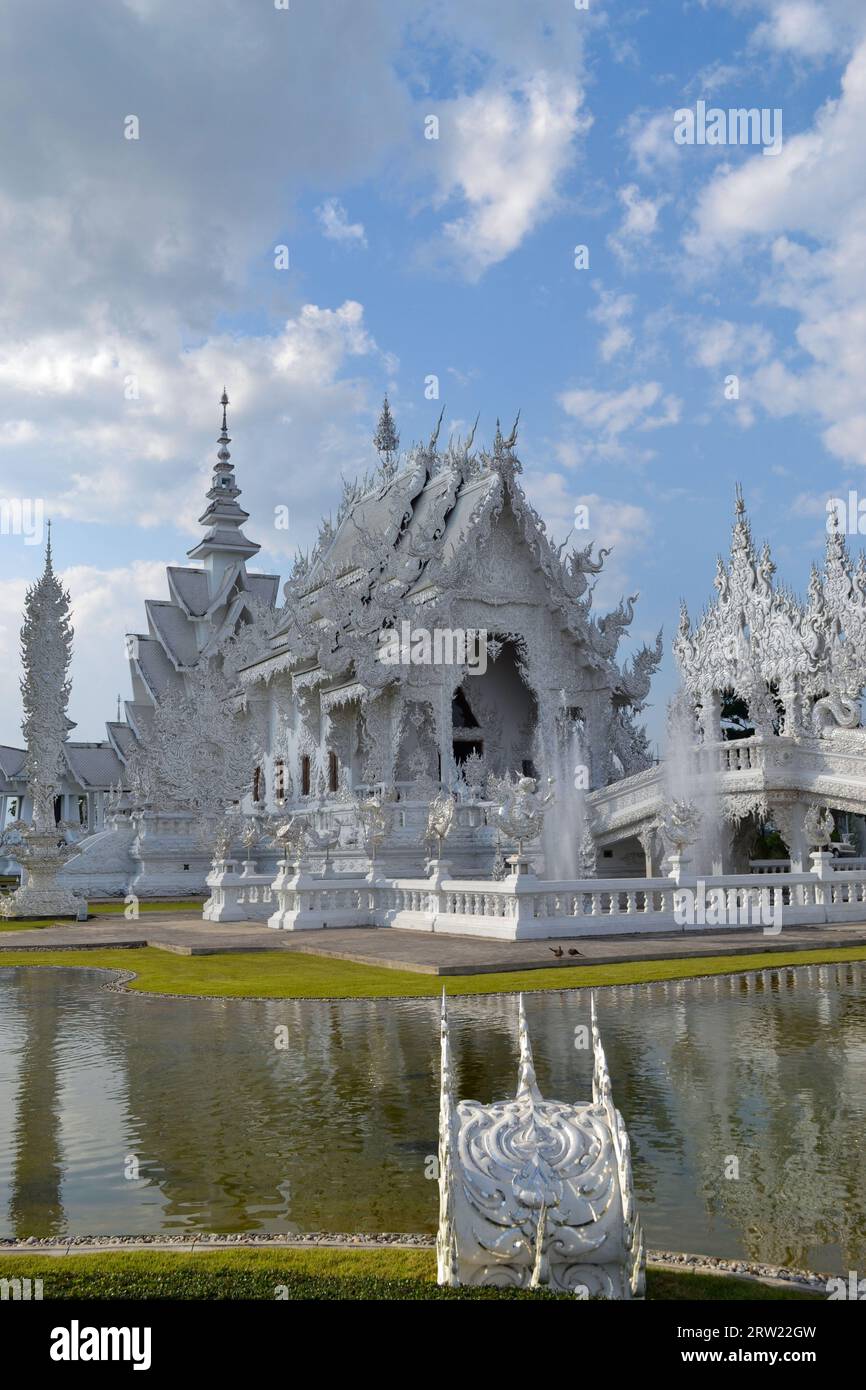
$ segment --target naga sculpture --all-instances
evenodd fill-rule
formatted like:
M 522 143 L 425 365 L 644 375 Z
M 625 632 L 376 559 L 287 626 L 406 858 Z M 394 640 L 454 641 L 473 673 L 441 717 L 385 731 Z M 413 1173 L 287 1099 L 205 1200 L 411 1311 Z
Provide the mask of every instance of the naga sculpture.
M 644 1297 L 644 1248 L 634 1197 L 628 1136 L 621 1116 L 613 1104 L 609 1074 L 597 1025 L 595 998 L 591 993 L 591 1033 L 594 1061 L 591 1103 L 578 1105 L 543 1099 L 537 1084 L 522 997 L 518 1003 L 519 1073 L 515 1099 L 491 1104 L 455 1100 L 447 1006 L 443 990 L 441 1020 L 441 1064 L 439 1174 L 440 1213 L 437 1240 L 438 1283 L 446 1285 L 490 1285 L 548 1289 L 585 1298 L 638 1299 Z

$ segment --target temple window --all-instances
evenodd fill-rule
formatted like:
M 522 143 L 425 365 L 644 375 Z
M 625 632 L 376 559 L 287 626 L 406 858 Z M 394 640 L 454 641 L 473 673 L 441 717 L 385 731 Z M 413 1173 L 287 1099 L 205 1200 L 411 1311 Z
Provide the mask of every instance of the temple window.
M 253 801 L 257 803 L 261 802 L 263 794 L 263 779 L 261 766 L 257 766 L 254 771 L 253 788 Z
M 338 760 L 336 752 L 332 750 L 329 753 L 328 765 L 329 763 L 328 779 L 329 791 L 333 793 L 338 790 Z
M 277 759 L 274 764 L 275 782 L 275 797 L 278 803 L 285 801 L 285 765 L 283 759 Z
M 309 796 L 311 788 L 311 761 L 309 755 L 303 755 L 301 759 L 301 790 L 303 796 Z

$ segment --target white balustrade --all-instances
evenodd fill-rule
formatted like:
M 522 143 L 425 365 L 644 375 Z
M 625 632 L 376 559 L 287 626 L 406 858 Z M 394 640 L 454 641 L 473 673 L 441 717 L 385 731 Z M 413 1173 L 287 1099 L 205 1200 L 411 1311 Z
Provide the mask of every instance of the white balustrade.
M 353 926 L 373 926 L 515 940 L 535 938 L 620 935 L 742 927 L 760 928 L 771 938 L 787 926 L 863 920 L 866 915 L 866 867 L 843 867 L 828 854 L 815 854 L 813 872 L 767 871 L 760 860 L 751 874 L 672 878 L 634 878 L 545 881 L 525 872 L 500 881 L 462 880 L 434 876 L 428 879 L 313 877 L 283 864 L 275 880 L 248 864 L 241 873 L 235 860 L 218 861 L 207 879 L 212 892 L 202 916 L 214 922 L 267 921 L 271 927 L 292 930 Z

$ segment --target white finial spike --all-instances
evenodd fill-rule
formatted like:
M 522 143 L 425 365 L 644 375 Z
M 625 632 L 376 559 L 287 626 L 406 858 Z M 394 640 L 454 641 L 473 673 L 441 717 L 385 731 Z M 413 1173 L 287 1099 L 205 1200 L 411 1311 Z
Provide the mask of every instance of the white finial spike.
M 443 985 L 441 1000 L 441 1045 L 439 1141 L 438 1151 L 439 1173 L 439 1226 L 436 1243 L 438 1284 L 456 1286 L 460 1283 L 457 1264 L 457 1245 L 454 1221 L 454 1187 L 456 1127 L 446 993 Z
M 521 992 L 518 1002 L 518 1032 L 520 1057 L 517 1096 L 528 1092 L 534 1099 L 540 1100 L 541 1096 L 537 1084 L 532 1051 L 525 1014 L 523 995 Z

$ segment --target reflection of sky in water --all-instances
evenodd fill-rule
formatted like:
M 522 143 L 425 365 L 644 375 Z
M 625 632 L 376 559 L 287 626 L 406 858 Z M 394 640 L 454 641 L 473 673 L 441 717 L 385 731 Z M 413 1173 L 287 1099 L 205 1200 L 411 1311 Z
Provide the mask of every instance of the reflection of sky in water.
M 0 971 L 0 1235 L 151 1233 L 185 1230 L 434 1230 L 437 1186 L 424 1177 L 425 1157 L 435 1152 L 438 1114 L 438 1005 L 436 1001 L 178 1001 L 108 994 L 96 973 L 45 969 Z M 863 998 L 864 967 L 856 964 L 600 990 L 598 1010 L 617 1103 L 631 1133 L 638 1196 L 649 1245 L 846 1270 L 866 1262 L 866 1005 Z M 491 1101 L 513 1094 L 516 1076 L 516 1004 L 513 996 L 450 1001 L 459 1096 Z M 588 995 L 528 994 L 527 1011 L 541 1089 L 558 1100 L 590 1098 L 590 1055 L 574 1047 L 575 1025 L 588 1022 Z M 275 1048 L 275 1029 L 288 1027 L 288 1050 Z M 141 1164 L 138 1180 L 123 1176 L 130 1155 Z M 739 1180 L 724 1178 L 731 1156 L 739 1160 Z

